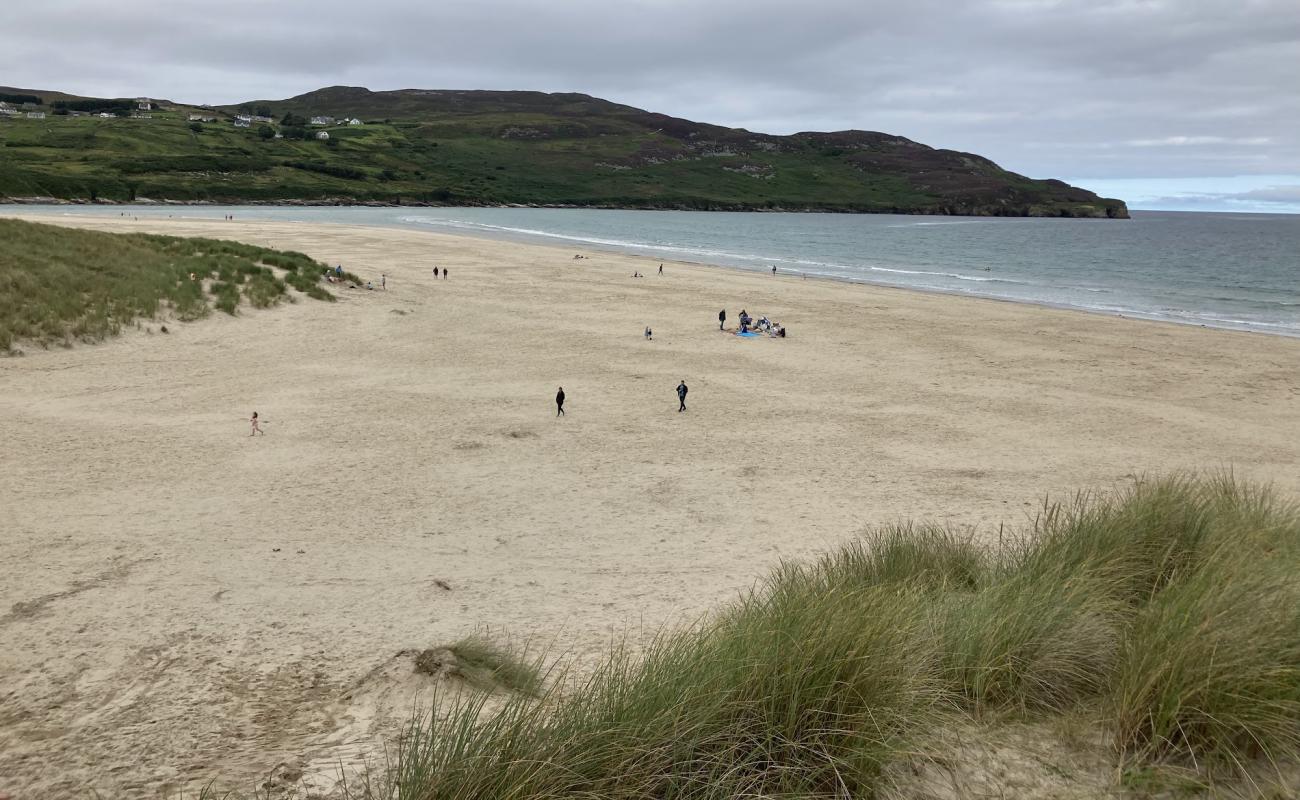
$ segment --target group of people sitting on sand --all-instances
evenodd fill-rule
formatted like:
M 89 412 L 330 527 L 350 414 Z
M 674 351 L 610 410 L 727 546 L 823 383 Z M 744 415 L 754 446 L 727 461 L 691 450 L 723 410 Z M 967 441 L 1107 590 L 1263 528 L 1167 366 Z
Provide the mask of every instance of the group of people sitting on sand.
M 746 312 L 743 308 L 739 317 L 740 326 L 738 334 L 753 333 L 765 333 L 771 337 L 780 338 L 786 338 L 786 329 L 779 322 L 771 321 L 765 315 L 756 320 Z

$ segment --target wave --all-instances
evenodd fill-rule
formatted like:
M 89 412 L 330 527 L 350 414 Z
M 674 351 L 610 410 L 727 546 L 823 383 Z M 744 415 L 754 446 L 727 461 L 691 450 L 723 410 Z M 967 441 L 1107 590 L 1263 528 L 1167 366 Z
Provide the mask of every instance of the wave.
M 1037 285 L 1027 281 L 1005 278 L 998 278 L 986 276 L 975 276 L 958 273 L 917 270 L 908 270 L 897 268 L 892 268 L 869 266 L 868 269 L 874 272 L 880 272 L 900 274 L 947 277 L 961 280 L 984 283 L 1001 283 L 1023 285 Z

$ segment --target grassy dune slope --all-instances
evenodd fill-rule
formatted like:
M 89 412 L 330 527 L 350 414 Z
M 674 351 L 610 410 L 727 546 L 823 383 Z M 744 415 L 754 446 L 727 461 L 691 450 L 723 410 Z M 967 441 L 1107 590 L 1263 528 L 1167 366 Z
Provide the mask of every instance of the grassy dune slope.
M 943 732 L 969 727 L 983 740 L 1012 724 L 1079 718 L 1111 754 L 1116 794 L 1235 785 L 1259 796 L 1300 760 L 1300 513 L 1263 490 L 1226 479 L 1141 481 L 1118 498 L 1085 497 L 1045 508 L 1034 527 L 990 552 L 942 528 L 900 527 L 879 531 L 812 564 L 787 564 L 749 595 L 692 628 L 660 637 L 640 657 L 617 651 L 585 681 L 554 680 L 541 700 L 518 694 L 490 713 L 485 695 L 463 695 L 412 725 L 399 745 L 389 784 L 364 787 L 364 796 L 421 800 L 512 798 L 667 798 L 932 796 L 914 784 L 928 762 L 950 767 Z
M 20 341 L 43 345 L 102 340 L 139 319 L 153 319 L 165 313 L 183 321 L 206 317 L 214 308 L 233 315 L 242 302 L 261 309 L 293 298 L 290 288 L 315 299 L 333 301 L 333 296 L 323 288 L 321 279 L 325 266 L 300 253 L 279 251 L 227 241 L 139 234 L 113 234 L 78 230 L 0 218 L 0 308 L 0 353 L 11 351 Z
M 259 101 L 214 112 L 221 120 L 191 128 L 187 114 L 198 109 L 170 105 L 146 119 L 55 116 L 0 121 L 0 196 L 126 201 L 140 198 L 242 202 L 340 199 L 357 202 L 472 204 L 506 203 L 696 209 L 794 209 L 943 214 L 1127 217 L 1124 204 L 1057 181 L 1032 179 L 1007 171 L 981 156 L 932 148 L 895 135 L 860 131 L 774 136 L 668 117 L 582 95 L 528 92 L 372 91 L 350 87 L 335 87 L 280 101 Z M 235 129 L 231 119 L 242 110 L 270 112 L 275 121 L 267 127 L 287 138 L 263 138 L 260 124 Z M 304 129 L 286 115 L 360 118 L 364 125 L 342 124 Z M 312 138 L 321 130 L 331 135 L 327 143 Z

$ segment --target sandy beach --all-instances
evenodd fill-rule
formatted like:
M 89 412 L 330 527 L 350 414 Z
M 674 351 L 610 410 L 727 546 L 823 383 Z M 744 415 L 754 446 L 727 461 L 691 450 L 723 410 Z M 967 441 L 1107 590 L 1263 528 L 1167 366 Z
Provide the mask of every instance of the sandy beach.
M 16 797 L 167 797 L 209 782 L 247 790 L 281 763 L 314 773 L 370 753 L 421 692 L 401 654 L 485 630 L 584 662 L 621 636 L 639 637 L 695 617 L 748 587 L 781 559 L 813 556 L 871 526 L 909 518 L 976 527 L 987 536 L 1030 519 L 1045 496 L 1106 489 L 1144 472 L 1225 468 L 1300 495 L 1300 340 L 1147 322 L 1005 303 L 687 265 L 608 254 L 390 229 L 260 222 L 25 216 L 92 229 L 222 237 L 300 251 L 388 285 L 388 291 L 342 290 L 335 305 L 305 300 L 289 306 L 128 333 L 107 343 L 0 358 L 0 478 L 0 790 Z M 787 325 L 788 339 L 744 339 L 717 331 L 719 308 L 733 328 L 741 307 Z M 267 421 L 265 437 L 249 438 L 247 418 L 255 409 Z M 689 384 L 688 412 L 677 412 L 677 381 Z M 555 418 L 556 387 L 566 390 L 566 417 Z

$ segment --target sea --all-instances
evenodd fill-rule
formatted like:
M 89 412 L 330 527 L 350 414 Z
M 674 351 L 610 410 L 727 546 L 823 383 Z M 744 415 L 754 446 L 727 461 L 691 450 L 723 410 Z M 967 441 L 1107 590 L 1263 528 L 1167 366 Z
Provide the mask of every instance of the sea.
M 397 227 L 560 246 L 577 253 L 608 251 L 736 269 L 829 279 L 1042 305 L 1097 313 L 1300 337 L 1300 215 L 1136 211 L 1130 220 L 1031 218 L 984 218 L 788 213 L 745 213 L 519 208 L 170 206 L 41 206 L 48 213 L 207 218 L 259 219 Z

